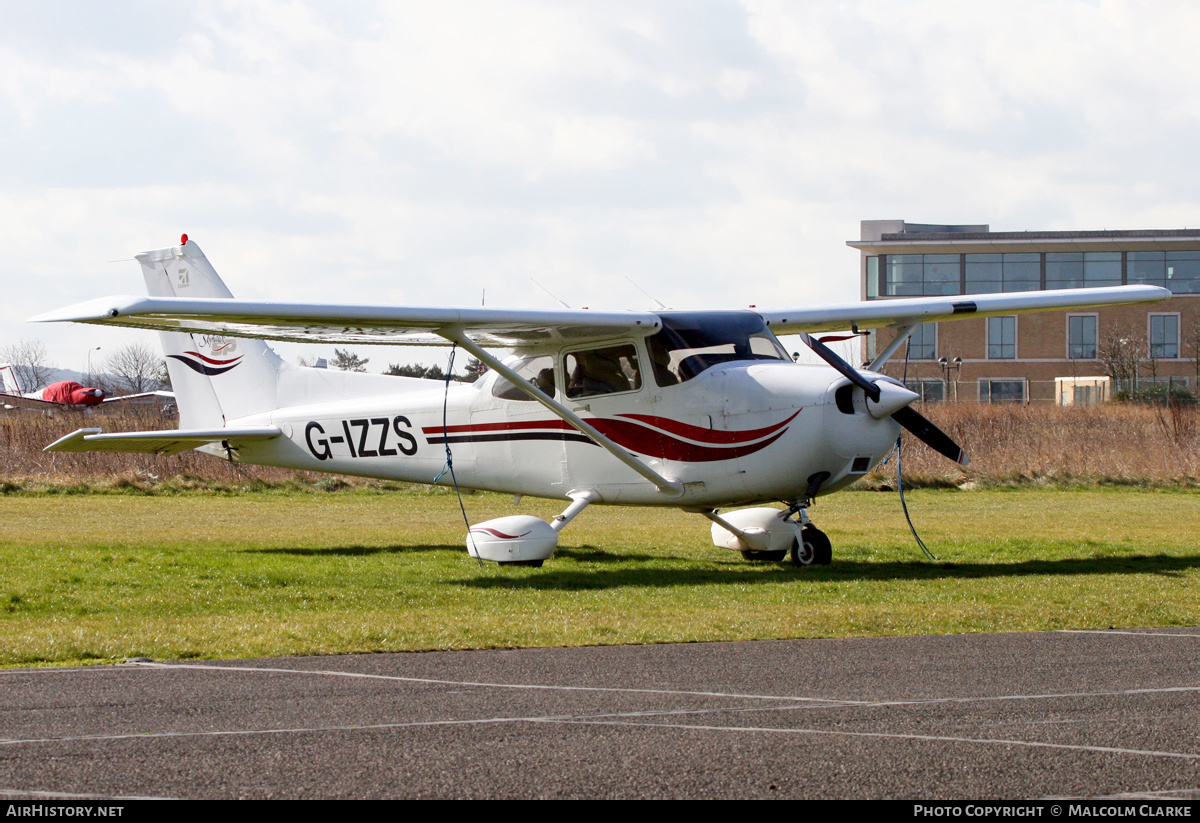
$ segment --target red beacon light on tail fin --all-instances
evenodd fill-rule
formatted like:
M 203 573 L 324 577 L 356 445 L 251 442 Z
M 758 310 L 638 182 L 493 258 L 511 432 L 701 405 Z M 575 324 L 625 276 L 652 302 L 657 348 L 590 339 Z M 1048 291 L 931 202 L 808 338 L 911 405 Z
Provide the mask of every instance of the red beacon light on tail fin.
M 182 245 L 186 245 L 188 241 L 188 235 L 185 233 L 181 235 L 181 240 L 180 244 Z

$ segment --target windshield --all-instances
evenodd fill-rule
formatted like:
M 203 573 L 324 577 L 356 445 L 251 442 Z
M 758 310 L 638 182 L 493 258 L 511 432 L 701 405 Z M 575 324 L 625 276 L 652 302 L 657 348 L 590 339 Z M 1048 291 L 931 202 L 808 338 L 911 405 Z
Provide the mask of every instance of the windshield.
M 734 312 L 672 312 L 659 315 L 663 323 L 663 329 L 646 341 L 656 380 L 660 386 L 667 386 L 688 380 L 714 365 L 725 362 L 751 360 L 792 361 L 758 314 L 738 310 Z

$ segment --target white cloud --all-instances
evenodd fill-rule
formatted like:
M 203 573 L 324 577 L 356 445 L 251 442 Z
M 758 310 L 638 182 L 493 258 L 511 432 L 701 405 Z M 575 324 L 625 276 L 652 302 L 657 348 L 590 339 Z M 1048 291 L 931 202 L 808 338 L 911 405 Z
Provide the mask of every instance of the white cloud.
M 140 288 L 136 267 L 102 262 L 173 242 L 184 230 L 203 245 L 239 295 L 320 300 L 474 303 L 485 288 L 491 303 L 548 305 L 548 299 L 527 281 L 532 275 L 574 305 L 646 305 L 625 275 L 670 305 L 697 307 L 856 299 L 857 255 L 843 243 L 857 236 L 860 218 L 991 223 L 996 228 L 1168 227 L 1200 223 L 1192 149 L 1198 138 L 1200 67 L 1192 58 L 1200 9 L 1184 2 L 1013 2 L 1003 6 L 939 2 L 679 2 L 590 4 L 457 2 L 360 4 L 265 2 L 231 4 L 8 4 L 0 8 L 0 122 L 6 138 L 0 170 L 0 281 L 10 298 L 0 310 L 0 341 L 38 335 L 66 362 L 79 360 L 97 330 L 23 327 L 22 317 L 81 297 Z

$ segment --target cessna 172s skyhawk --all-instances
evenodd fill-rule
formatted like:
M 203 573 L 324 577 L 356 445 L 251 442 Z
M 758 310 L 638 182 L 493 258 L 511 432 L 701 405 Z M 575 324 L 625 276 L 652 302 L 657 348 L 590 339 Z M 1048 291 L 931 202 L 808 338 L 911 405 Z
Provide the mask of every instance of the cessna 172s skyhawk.
M 469 526 L 466 546 L 472 557 L 537 566 L 554 552 L 560 530 L 591 503 L 677 507 L 709 518 L 714 543 L 754 559 L 783 559 L 789 551 L 797 564 L 830 562 L 830 542 L 806 516 L 810 501 L 851 484 L 889 454 L 901 426 L 949 458 L 965 464 L 967 458 L 952 440 L 909 406 L 918 396 L 878 371 L 918 324 L 965 318 L 1163 300 L 1168 290 L 1145 286 L 902 299 L 764 311 L 636 312 L 306 304 L 236 301 L 198 247 L 184 236 L 179 246 L 138 254 L 150 297 L 105 297 L 32 318 L 125 326 L 159 330 L 181 416 L 179 430 L 115 433 L 83 428 L 46 447 L 53 452 L 97 451 L 172 454 L 193 448 L 233 461 L 562 499 L 570 504 L 549 523 L 528 515 L 512 515 Z M 263 339 L 346 344 L 454 344 L 492 368 L 484 378 L 470 384 L 296 367 L 283 361 Z M 894 327 L 899 335 L 865 370 L 856 370 L 809 334 L 813 332 Z M 828 365 L 796 365 L 775 334 L 799 334 Z M 507 358 L 492 356 L 491 347 L 511 349 Z

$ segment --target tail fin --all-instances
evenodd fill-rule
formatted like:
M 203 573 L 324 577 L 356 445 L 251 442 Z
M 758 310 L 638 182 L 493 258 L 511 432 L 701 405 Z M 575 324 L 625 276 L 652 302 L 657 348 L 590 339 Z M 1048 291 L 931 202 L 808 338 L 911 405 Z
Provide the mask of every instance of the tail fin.
M 212 335 L 164 332 L 160 336 L 179 410 L 181 428 L 207 428 L 224 426 L 228 421 L 277 407 L 279 374 L 287 365 L 264 341 Z M 138 254 L 149 296 L 160 297 L 228 298 L 232 295 L 197 245 L 184 236 L 180 246 Z

